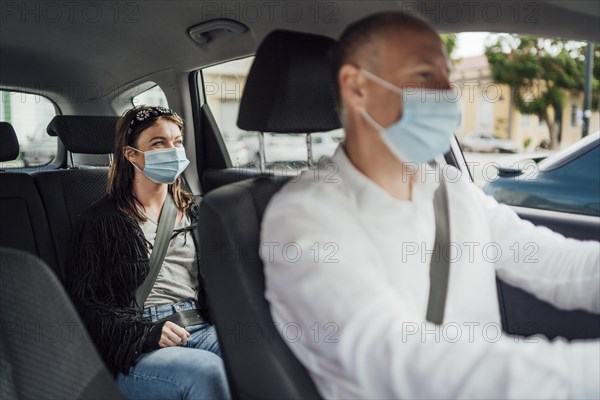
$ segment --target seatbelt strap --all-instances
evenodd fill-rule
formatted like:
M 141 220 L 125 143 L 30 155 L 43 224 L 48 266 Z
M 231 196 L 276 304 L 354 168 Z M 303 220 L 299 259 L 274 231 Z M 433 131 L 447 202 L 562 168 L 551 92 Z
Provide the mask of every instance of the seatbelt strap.
M 430 264 L 430 289 L 426 317 L 427 321 L 440 325 L 443 321 L 448 287 L 448 283 L 450 268 L 449 254 L 443 255 L 443 249 L 449 249 L 450 237 L 450 226 L 448 200 L 446 183 L 441 172 L 437 175 L 440 177 L 440 184 L 434 195 L 433 203 L 436 226 L 434 248 Z
M 159 271 L 162 265 L 174 229 L 177 213 L 177 209 L 170 194 L 167 194 L 158 223 L 157 232 L 154 243 L 152 252 L 149 261 L 149 272 L 146 278 L 140 287 L 136 290 L 136 302 L 138 307 L 142 309 L 147 298 L 154 284 Z

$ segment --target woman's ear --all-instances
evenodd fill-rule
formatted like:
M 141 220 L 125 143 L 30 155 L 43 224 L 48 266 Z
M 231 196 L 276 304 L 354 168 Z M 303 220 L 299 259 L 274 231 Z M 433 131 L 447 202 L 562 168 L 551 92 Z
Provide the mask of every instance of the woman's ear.
M 124 147 L 123 150 L 123 155 L 127 161 L 128 160 L 131 161 L 135 158 L 136 152 L 129 147 Z
M 340 91 L 340 100 L 345 106 L 357 110 L 364 110 L 366 101 L 365 92 L 365 77 L 360 72 L 359 68 L 350 64 L 345 64 L 340 69 L 338 76 L 338 80 Z

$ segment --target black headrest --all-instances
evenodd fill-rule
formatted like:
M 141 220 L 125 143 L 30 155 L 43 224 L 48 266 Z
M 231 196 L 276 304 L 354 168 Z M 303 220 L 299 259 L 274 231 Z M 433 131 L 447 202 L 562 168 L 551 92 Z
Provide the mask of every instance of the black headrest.
M 240 105 L 237 126 L 244 130 L 280 133 L 300 133 L 323 132 L 339 128 L 341 125 L 335 109 L 329 52 L 335 40 L 324 36 L 283 30 L 275 30 L 266 37 L 259 47 L 249 73 Z
M 5 161 L 10 161 L 14 160 L 18 157 L 19 153 L 19 145 L 17 136 L 11 124 L 7 122 L 0 122 L 0 162 Z
M 67 149 L 72 153 L 95 154 L 106 154 L 114 152 L 116 125 L 119 117 L 111 116 L 66 116 L 58 115 L 52 119 L 47 128 L 47 133 L 51 136 L 58 136 Z

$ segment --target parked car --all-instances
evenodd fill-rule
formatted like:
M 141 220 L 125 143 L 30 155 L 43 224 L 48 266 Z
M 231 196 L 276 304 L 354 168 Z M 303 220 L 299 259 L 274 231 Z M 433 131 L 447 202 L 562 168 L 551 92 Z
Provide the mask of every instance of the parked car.
M 21 158 L 25 167 L 43 165 L 52 161 L 56 155 L 57 149 L 57 138 L 46 135 L 33 137 L 28 136 L 24 142 L 20 144 L 20 148 Z
M 239 140 L 229 144 L 228 150 L 231 161 L 234 166 L 245 167 L 252 163 L 254 159 L 254 154 L 245 141 Z
M 499 167 L 497 179 L 487 184 L 484 188 L 484 192 L 493 196 L 498 201 L 511 205 L 600 216 L 600 131 L 583 139 L 567 148 L 541 160 L 530 160 L 530 162 L 521 162 L 511 168 Z
M 312 157 L 315 162 L 319 162 L 325 158 L 331 156 L 335 151 L 343 139 L 343 132 L 336 132 L 334 133 L 328 133 L 314 134 L 312 140 L 312 149 L 313 155 Z
M 288 163 L 292 162 L 296 164 L 300 161 L 304 166 L 308 159 L 306 138 L 305 134 L 278 134 L 264 133 L 264 145 L 265 161 L 268 163 Z M 316 133 L 311 135 L 312 145 L 312 159 L 315 164 L 327 157 L 333 155 L 336 149 L 343 138 L 343 132 L 334 132 Z M 246 136 L 240 140 L 254 157 L 252 164 L 258 163 L 259 157 L 259 143 L 258 136 Z
M 503 139 L 488 133 L 475 132 L 467 135 L 461 142 L 461 145 L 464 151 L 471 152 L 486 152 L 517 153 L 519 150 L 518 146 L 511 140 Z

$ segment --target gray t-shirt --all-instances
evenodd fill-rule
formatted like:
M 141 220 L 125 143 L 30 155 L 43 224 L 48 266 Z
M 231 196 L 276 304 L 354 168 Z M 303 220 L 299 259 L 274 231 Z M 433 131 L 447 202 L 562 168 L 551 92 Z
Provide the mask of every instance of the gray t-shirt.
M 177 234 L 170 242 L 161 268 L 157 276 L 155 283 L 144 304 L 144 308 L 159 305 L 176 303 L 189 298 L 197 299 L 198 282 L 195 245 L 190 231 L 186 231 Z M 158 225 L 157 222 L 147 219 L 146 223 L 140 223 L 140 226 L 147 240 L 154 245 Z M 183 218 L 175 225 L 174 231 L 190 226 L 190 220 L 187 214 L 184 214 Z

